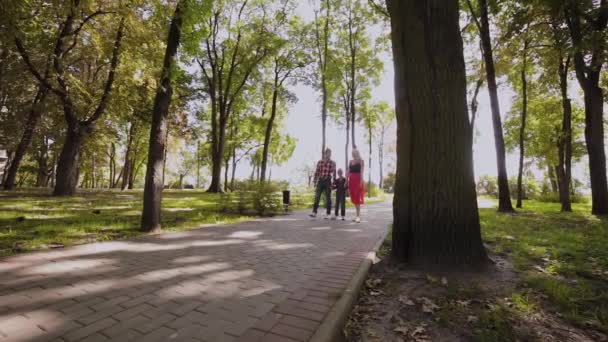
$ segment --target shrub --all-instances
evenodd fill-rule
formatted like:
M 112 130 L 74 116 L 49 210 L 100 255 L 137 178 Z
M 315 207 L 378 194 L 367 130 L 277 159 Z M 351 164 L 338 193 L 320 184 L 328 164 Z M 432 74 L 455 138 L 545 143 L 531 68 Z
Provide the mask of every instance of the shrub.
M 539 201 L 539 202 L 552 203 L 558 203 L 560 202 L 559 195 L 558 193 L 554 193 L 550 192 L 545 194 L 540 195 L 535 199 Z M 587 196 L 580 194 L 571 194 L 570 197 L 571 203 L 579 203 L 584 204 L 589 203 L 589 199 Z
M 377 197 L 381 195 L 381 191 L 379 187 L 374 183 L 372 182 L 371 184 L 367 183 L 366 184 L 366 195 L 369 197 Z
M 493 176 L 485 175 L 480 177 L 478 181 L 476 186 L 478 194 L 496 197 L 498 196 L 498 191 L 497 178 Z
M 384 177 L 383 182 L 383 188 L 384 192 L 389 193 L 393 193 L 394 191 L 394 187 L 396 178 L 396 174 L 394 172 L 390 172 L 387 176 Z
M 532 177 L 523 177 L 522 181 L 523 191 L 523 199 L 529 200 L 530 199 L 534 199 L 538 197 L 541 193 L 541 187 L 538 183 L 536 179 Z M 509 183 L 510 193 L 512 198 L 517 198 L 517 188 L 518 190 L 517 181 L 517 177 L 512 177 L 509 179 Z

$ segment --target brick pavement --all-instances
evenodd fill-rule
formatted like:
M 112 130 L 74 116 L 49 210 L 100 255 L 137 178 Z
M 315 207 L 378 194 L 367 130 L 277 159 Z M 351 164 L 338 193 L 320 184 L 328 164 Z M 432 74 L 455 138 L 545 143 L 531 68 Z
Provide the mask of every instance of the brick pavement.
M 362 223 L 309 219 L 306 212 L 296 212 L 291 215 L 224 226 L 209 227 L 185 232 L 164 234 L 125 241 L 88 244 L 65 249 L 21 255 L 0 260 L 0 341 L 260 341 L 307 341 L 315 332 L 354 274 L 366 255 L 386 231 L 392 217 L 390 204 L 382 204 L 365 207 Z

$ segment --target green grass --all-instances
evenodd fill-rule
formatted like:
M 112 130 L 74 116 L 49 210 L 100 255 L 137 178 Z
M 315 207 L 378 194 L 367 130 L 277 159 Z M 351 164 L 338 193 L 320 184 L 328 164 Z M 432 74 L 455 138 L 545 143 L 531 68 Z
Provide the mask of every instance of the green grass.
M 498 214 L 495 209 L 480 209 L 483 238 L 493 252 L 508 256 L 521 276 L 523 288 L 546 299 L 550 310 L 556 311 L 568 321 L 582 327 L 590 325 L 604 332 L 608 332 L 608 247 L 608 218 L 600 218 L 590 215 L 590 204 L 573 204 L 573 213 L 561 213 L 559 204 L 524 201 L 524 210 L 519 210 L 517 214 Z M 529 299 L 526 295 L 514 296 L 513 301 L 518 312 L 524 312 L 538 310 L 534 301 Z
M 139 227 L 142 204 L 142 191 L 101 191 L 97 192 L 81 191 L 78 196 L 61 198 L 50 197 L 47 191 L 24 191 L 15 193 L 0 192 L 0 255 L 8 255 L 20 252 L 43 249 L 53 244 L 70 245 L 95 241 L 111 240 L 140 235 Z M 248 217 L 231 213 L 220 213 L 218 206 L 219 195 L 206 193 L 199 191 L 184 191 L 166 190 L 163 194 L 162 226 L 165 231 L 173 231 L 197 228 L 204 224 L 237 222 Z
M 96 241 L 121 239 L 144 234 L 139 229 L 142 205 L 142 191 L 127 191 L 123 192 L 110 190 L 90 191 L 81 190 L 77 196 L 59 198 L 50 196 L 48 190 L 26 190 L 15 192 L 0 192 L 0 257 L 23 252 L 45 249 L 57 244 L 66 246 Z M 211 194 L 196 190 L 165 190 L 163 194 L 162 215 L 162 226 L 164 231 L 177 231 L 198 228 L 206 224 L 231 223 L 250 218 L 253 214 L 251 210 L 241 213 L 225 209 L 220 194 Z M 302 209 L 308 207 L 313 195 L 307 191 L 291 195 L 298 199 L 293 209 Z M 369 202 L 374 203 L 383 200 L 379 198 Z M 280 201 L 280 193 L 275 200 Z

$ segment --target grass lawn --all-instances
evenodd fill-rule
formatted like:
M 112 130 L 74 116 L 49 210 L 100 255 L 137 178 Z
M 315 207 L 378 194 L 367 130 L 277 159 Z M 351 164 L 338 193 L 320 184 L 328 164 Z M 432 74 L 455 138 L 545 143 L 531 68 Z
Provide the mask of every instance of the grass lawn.
M 139 229 L 142 205 L 142 190 L 120 192 L 108 190 L 92 191 L 81 190 L 77 196 L 59 198 L 50 196 L 50 190 L 27 190 L 15 192 L 0 192 L 0 257 L 28 251 L 99 241 L 120 239 L 144 234 Z M 198 228 L 206 224 L 229 223 L 248 219 L 252 216 L 223 210 L 221 195 L 208 193 L 198 190 L 164 190 L 163 195 L 162 227 L 166 231 L 174 231 Z M 298 198 L 294 209 L 302 209 L 307 207 L 314 197 L 310 192 L 291 195 Z M 371 204 L 382 199 L 372 199 Z
M 383 260 L 372 268 L 364 290 L 351 316 L 345 332 L 349 341 L 408 341 L 431 340 L 482 341 L 588 341 L 605 340 L 608 333 L 608 232 L 608 218 L 600 218 L 590 215 L 590 204 L 573 204 L 573 213 L 560 213 L 560 204 L 524 201 L 524 208 L 515 214 L 500 214 L 488 206 L 480 210 L 483 239 L 491 256 L 498 264 L 483 273 L 413 269 L 407 265 L 392 263 L 388 257 L 390 250 L 390 234 L 379 254 Z
M 590 204 L 573 204 L 573 213 L 560 213 L 560 206 L 556 203 L 543 203 L 532 201 L 524 201 L 524 208 L 515 215 L 498 214 L 494 209 L 480 209 L 483 237 L 490 250 L 494 253 L 508 257 L 513 263 L 514 269 L 520 274 L 521 282 L 517 292 L 513 294 L 519 300 L 523 310 L 542 310 L 544 304 L 546 309 L 558 312 L 561 317 L 570 322 L 581 327 L 596 328 L 608 334 L 608 218 L 600 218 L 590 215 L 591 209 Z

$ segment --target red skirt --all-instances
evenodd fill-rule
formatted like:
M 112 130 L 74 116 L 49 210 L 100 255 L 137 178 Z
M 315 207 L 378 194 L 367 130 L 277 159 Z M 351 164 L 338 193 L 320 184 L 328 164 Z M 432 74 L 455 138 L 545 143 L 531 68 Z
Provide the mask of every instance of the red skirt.
M 349 173 L 348 185 L 350 198 L 352 203 L 356 205 L 359 205 L 364 203 L 365 190 L 362 185 L 361 173 Z

